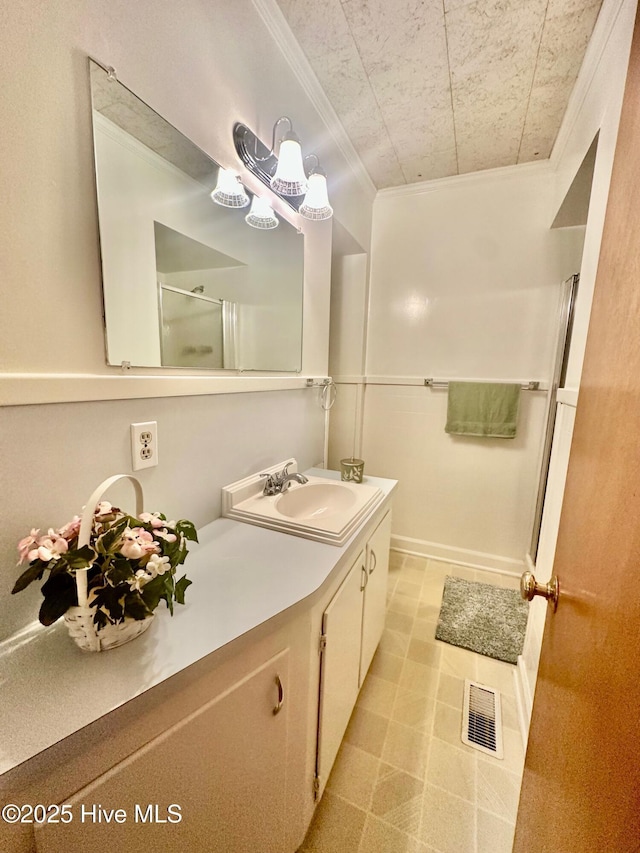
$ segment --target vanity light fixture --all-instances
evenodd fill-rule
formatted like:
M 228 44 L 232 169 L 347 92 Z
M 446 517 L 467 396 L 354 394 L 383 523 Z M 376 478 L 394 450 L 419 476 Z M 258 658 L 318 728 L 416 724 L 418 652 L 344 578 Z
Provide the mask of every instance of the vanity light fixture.
M 316 154 L 307 155 L 303 160 L 299 139 L 293 131 L 291 120 L 284 115 L 274 124 L 270 149 L 245 125 L 237 122 L 234 127 L 233 136 L 236 150 L 243 164 L 258 178 L 303 217 L 316 220 L 327 219 L 334 214 L 327 197 L 326 175 L 320 167 Z M 290 128 L 280 140 L 277 157 L 275 151 L 277 146 L 279 125 L 286 121 Z M 305 165 L 309 158 L 314 158 L 317 164 L 312 168 L 305 171 Z
M 216 186 L 210 195 L 213 201 L 221 206 L 233 208 L 239 208 L 246 207 L 250 201 L 249 197 L 244 188 L 237 173 L 232 170 L 221 168 L 220 166 Z
M 315 155 L 307 155 L 316 159 L 317 165 L 311 169 L 308 179 L 308 188 L 304 200 L 299 209 L 300 215 L 308 219 L 317 221 L 331 218 L 333 214 L 333 210 L 329 203 L 328 196 L 326 174 L 320 167 L 318 159 Z
M 276 192 L 285 196 L 298 196 L 304 194 L 307 188 L 307 179 L 304 169 L 301 144 L 299 139 L 293 131 L 292 123 L 288 117 L 281 117 L 274 126 L 273 134 L 272 151 L 275 151 L 275 135 L 278 124 L 284 120 L 289 121 L 290 129 L 285 135 L 280 143 L 276 170 L 270 181 L 271 188 Z
M 245 217 L 245 222 L 252 227 L 265 230 L 273 229 L 277 227 L 279 223 L 278 219 L 270 205 L 263 199 L 255 195 L 252 200 L 250 211 Z

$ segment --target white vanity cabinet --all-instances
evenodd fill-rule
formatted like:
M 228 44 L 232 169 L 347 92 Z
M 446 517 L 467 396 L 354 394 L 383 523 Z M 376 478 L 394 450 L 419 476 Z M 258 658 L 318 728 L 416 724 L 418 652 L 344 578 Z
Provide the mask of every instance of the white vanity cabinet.
M 390 510 L 378 525 L 349 569 L 345 578 L 323 613 L 322 620 L 319 715 L 315 789 L 318 800 L 322 794 L 345 732 L 359 692 L 384 629 L 391 525 Z
M 97 656 L 79 652 L 62 630 L 36 633 L 0 660 L 4 707 L 13 715 L 0 761 L 15 757 L 14 764 L 0 772 L 0 800 L 5 803 L 63 806 L 71 822 L 10 824 L 0 821 L 1 853 L 83 853 L 104 848 L 130 853 L 148 850 L 160 853 L 292 853 L 300 847 L 343 738 L 362 683 L 383 630 L 390 537 L 390 497 L 396 482 L 373 478 L 385 496 L 344 547 L 337 548 L 226 519 L 218 519 L 200 532 L 200 544 L 190 557 L 189 575 L 194 581 L 194 594 L 173 621 L 161 612 L 154 626 L 135 642 Z M 318 654 L 320 637 L 326 638 L 326 649 Z M 25 690 L 25 672 L 34 675 Z
M 363 549 L 349 570 L 347 575 L 322 616 L 320 687 L 316 768 L 316 797 L 321 796 L 341 743 L 359 691 L 359 678 L 361 649 L 363 598 L 365 569 L 365 550 Z
M 110 849 L 131 853 L 148 850 L 176 853 L 205 850 L 209 853 L 288 853 L 286 821 L 286 790 L 289 669 L 290 649 L 284 649 L 71 797 L 73 822 L 38 826 L 35 831 L 37 853 Z M 115 820 L 116 810 L 122 810 L 120 823 Z
M 359 676 L 359 688 L 363 683 L 383 632 L 385 623 L 390 541 L 391 535 L 391 513 L 389 510 L 367 542 L 365 567 L 366 571 L 366 585 L 364 591 L 364 603 L 362 633 L 362 646 Z

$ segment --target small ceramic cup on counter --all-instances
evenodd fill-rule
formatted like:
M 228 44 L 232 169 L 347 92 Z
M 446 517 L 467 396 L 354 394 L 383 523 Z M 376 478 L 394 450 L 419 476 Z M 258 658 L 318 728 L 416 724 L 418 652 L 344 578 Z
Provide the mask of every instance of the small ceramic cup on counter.
M 362 483 L 363 478 L 364 464 L 363 460 L 351 457 L 351 458 L 342 459 L 340 462 L 341 470 L 341 480 L 347 482 Z

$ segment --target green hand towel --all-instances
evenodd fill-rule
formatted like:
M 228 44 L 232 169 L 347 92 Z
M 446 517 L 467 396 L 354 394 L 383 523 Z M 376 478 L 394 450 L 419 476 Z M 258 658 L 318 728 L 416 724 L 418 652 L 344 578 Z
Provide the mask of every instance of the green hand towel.
M 519 384 L 475 382 L 449 382 L 447 422 L 444 430 L 451 434 L 487 437 L 514 438 L 516 434 L 516 424 L 521 387 Z

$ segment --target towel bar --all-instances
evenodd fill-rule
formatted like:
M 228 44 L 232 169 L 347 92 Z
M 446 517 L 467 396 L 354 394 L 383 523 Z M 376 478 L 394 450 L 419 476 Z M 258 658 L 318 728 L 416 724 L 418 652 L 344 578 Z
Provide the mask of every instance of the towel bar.
M 443 388 L 448 387 L 449 383 L 448 381 L 437 381 L 432 378 L 426 378 L 424 381 L 424 386 L 432 388 Z M 521 390 L 526 391 L 535 391 L 540 390 L 540 382 L 532 380 L 521 385 Z

